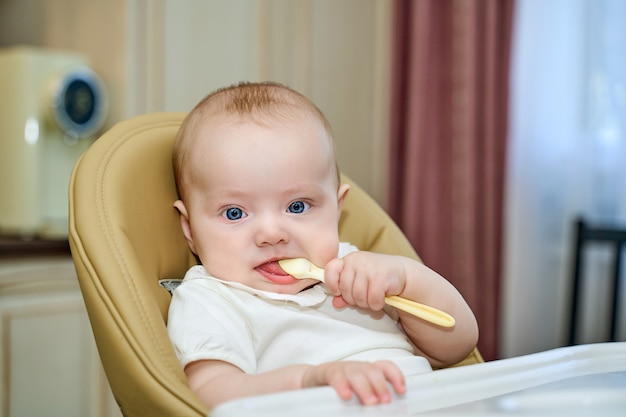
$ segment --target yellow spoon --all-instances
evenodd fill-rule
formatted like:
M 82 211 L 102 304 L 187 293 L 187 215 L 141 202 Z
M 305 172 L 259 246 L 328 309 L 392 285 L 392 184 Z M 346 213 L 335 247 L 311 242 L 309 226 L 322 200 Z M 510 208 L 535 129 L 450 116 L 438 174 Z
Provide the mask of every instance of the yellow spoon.
M 448 314 L 438 309 L 397 296 L 386 296 L 385 299 L 386 304 L 402 310 L 422 319 L 437 325 L 444 327 L 452 327 L 456 324 L 454 318 Z M 324 271 L 304 258 L 296 258 L 292 259 L 286 259 L 278 261 L 281 268 L 287 273 L 298 279 L 312 278 L 324 282 Z

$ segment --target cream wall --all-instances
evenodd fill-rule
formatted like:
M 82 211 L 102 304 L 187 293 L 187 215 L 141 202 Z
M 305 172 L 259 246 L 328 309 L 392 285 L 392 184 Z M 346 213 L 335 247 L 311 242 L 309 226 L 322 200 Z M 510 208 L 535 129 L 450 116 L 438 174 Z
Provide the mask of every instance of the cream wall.
M 381 202 L 385 199 L 386 148 L 390 38 L 390 2 L 374 0 L 302 0 L 298 1 L 272 0 L 250 1 L 242 0 L 229 2 L 209 1 L 166 2 L 163 9 L 163 30 L 156 35 L 164 34 L 163 55 L 152 57 L 163 63 L 164 72 L 152 78 L 157 82 L 160 77 L 163 83 L 162 109 L 171 110 L 188 110 L 204 95 L 215 88 L 243 80 L 274 80 L 288 84 L 311 98 L 327 115 L 335 130 L 340 164 L 343 170 L 355 179 Z
M 285 83 L 307 95 L 325 112 L 335 129 L 340 166 L 380 202 L 385 200 L 391 12 L 391 0 L 233 0 L 229 1 L 209 0 L 118 0 L 96 1 L 68 0 L 28 0 L 17 8 L 33 10 L 33 3 L 37 5 L 37 31 L 41 46 L 84 53 L 107 84 L 111 106 L 108 127 L 116 121 L 146 112 L 188 110 L 204 95 L 215 88 L 243 80 L 273 80 Z M 20 0 L 6 0 L 18 6 Z

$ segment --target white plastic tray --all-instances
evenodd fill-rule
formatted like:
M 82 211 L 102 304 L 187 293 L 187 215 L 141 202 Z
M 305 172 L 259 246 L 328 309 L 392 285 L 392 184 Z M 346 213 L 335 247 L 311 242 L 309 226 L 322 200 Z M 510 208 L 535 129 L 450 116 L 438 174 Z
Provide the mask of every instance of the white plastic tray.
M 370 407 L 361 406 L 356 399 L 341 401 L 332 388 L 327 387 L 285 392 L 241 399 L 225 403 L 214 409 L 210 417 L 265 416 L 269 417 L 294 416 L 305 417 L 310 416 L 337 417 L 360 416 L 487 416 L 513 413 L 524 416 L 551 416 L 564 413 L 570 416 L 592 415 L 613 416 L 626 416 L 626 342 L 585 345 L 556 349 L 540 353 L 475 365 L 436 371 L 407 378 L 408 394 L 396 397 L 390 404 Z

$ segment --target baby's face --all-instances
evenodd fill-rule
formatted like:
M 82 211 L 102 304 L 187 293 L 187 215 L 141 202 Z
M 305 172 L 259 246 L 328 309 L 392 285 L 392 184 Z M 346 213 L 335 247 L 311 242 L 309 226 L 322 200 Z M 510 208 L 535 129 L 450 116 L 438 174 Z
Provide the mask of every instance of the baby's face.
M 192 151 L 191 164 L 193 178 L 188 198 L 181 210 L 183 226 L 188 242 L 209 273 L 220 279 L 242 283 L 257 289 L 281 293 L 296 293 L 316 282 L 311 280 L 297 280 L 283 273 L 277 265 L 279 259 L 305 257 L 321 267 L 338 255 L 338 222 L 343 198 L 348 188 L 344 186 L 338 190 L 331 146 L 322 127 L 309 119 L 289 122 L 276 123 L 271 127 L 263 127 L 251 122 L 235 122 L 206 124 L 198 130 L 196 146 Z

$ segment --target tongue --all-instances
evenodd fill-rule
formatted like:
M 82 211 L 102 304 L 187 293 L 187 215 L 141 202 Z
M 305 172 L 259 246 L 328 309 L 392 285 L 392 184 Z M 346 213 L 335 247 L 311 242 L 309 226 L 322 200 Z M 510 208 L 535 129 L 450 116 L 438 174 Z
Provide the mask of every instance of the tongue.
M 269 262 L 262 265 L 259 268 L 265 271 L 275 275 L 288 275 L 279 265 L 277 261 L 272 261 L 274 262 Z

